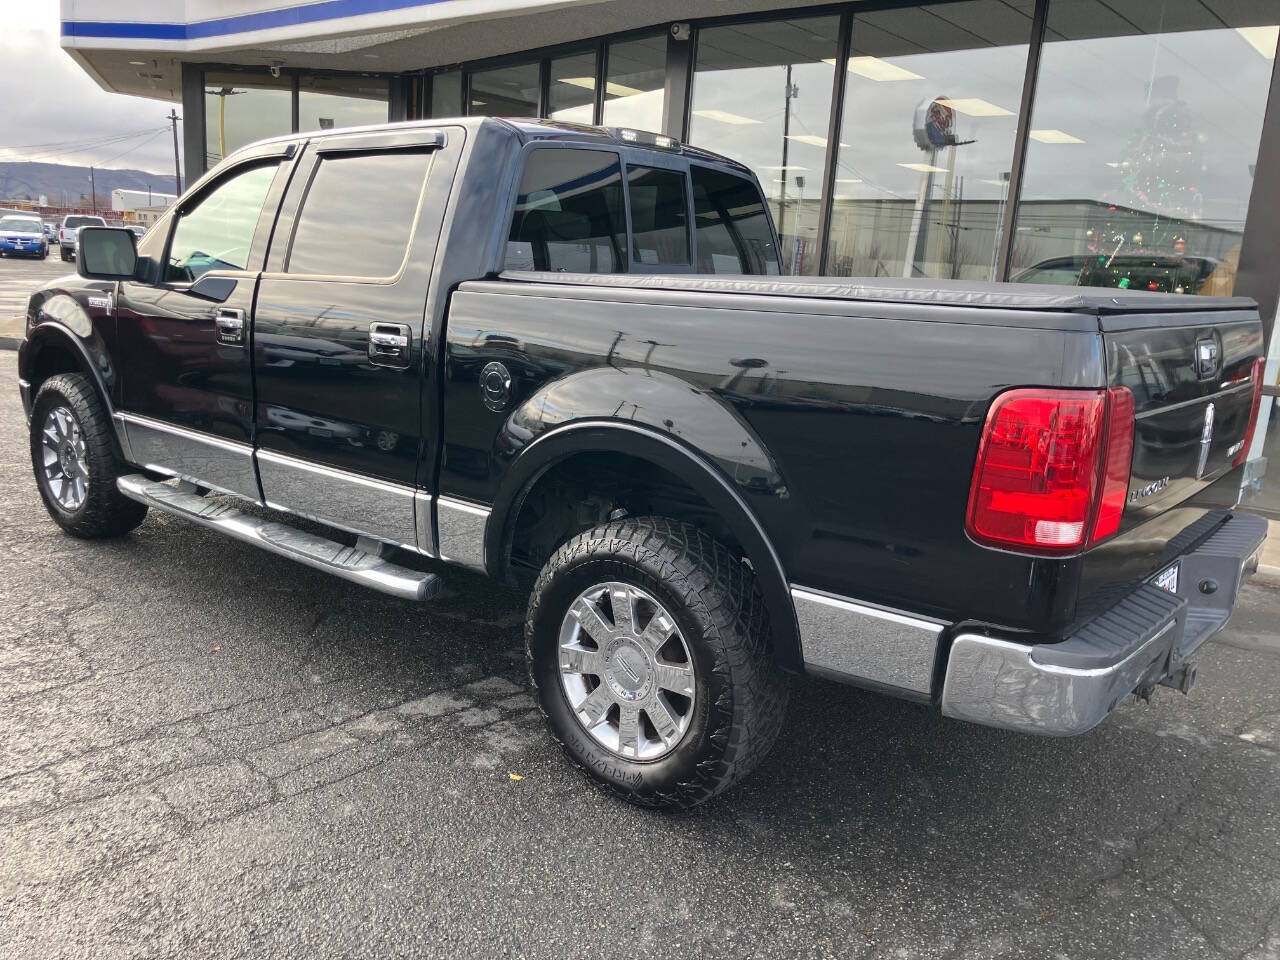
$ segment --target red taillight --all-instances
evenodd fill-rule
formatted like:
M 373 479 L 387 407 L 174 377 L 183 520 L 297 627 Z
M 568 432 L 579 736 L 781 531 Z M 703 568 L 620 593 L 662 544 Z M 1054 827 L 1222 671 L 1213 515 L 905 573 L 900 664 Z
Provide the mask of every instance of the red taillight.
M 1265 373 L 1265 357 L 1257 357 L 1254 362 L 1251 375 L 1253 383 L 1252 403 L 1245 433 L 1239 450 L 1234 457 L 1232 463 L 1233 468 L 1241 465 L 1246 461 L 1255 430 L 1257 422 L 1262 394 L 1263 380 Z
M 974 474 L 966 525 L 973 539 L 993 545 L 1056 553 L 1070 552 L 1116 533 L 1127 495 L 1132 452 L 1134 422 L 1132 394 L 1125 388 L 1097 391 L 1020 389 L 998 396 L 987 417 Z

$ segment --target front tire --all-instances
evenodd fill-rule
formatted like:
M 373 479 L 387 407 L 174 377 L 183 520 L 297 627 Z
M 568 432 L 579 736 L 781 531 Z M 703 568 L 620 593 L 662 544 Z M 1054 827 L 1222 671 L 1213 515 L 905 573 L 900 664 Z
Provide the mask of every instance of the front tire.
M 112 439 L 112 423 L 91 381 L 84 374 L 61 374 L 46 380 L 35 396 L 30 427 L 30 448 L 32 463 L 41 497 L 51 517 L 67 532 L 79 538 L 117 537 L 137 527 L 146 516 L 147 507 L 121 495 L 116 486 L 116 479 L 129 470 L 117 454 Z
M 765 607 L 751 570 L 727 548 L 691 524 L 653 517 L 609 522 L 580 534 L 558 549 L 543 568 L 531 596 L 526 624 L 526 651 L 530 673 L 549 729 L 573 762 L 608 791 L 628 801 L 650 807 L 692 808 L 733 785 L 757 766 L 775 742 L 785 710 L 788 683 L 773 662 Z

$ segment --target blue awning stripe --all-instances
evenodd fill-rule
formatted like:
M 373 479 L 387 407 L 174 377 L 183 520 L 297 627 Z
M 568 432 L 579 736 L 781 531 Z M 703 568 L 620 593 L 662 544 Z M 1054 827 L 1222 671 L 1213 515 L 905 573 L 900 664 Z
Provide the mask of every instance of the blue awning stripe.
M 356 16 L 435 4 L 445 0 L 322 0 L 318 2 L 185 24 L 141 21 L 62 21 L 62 37 L 165 40 L 193 40 L 312 23 L 330 19 Z

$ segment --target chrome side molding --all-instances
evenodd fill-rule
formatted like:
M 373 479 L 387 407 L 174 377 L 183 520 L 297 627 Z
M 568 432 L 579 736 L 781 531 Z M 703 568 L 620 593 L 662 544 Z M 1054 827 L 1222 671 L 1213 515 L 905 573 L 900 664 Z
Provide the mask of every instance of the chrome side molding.
M 436 500 L 436 511 L 438 539 L 438 553 L 441 559 L 485 573 L 484 539 L 488 521 L 491 511 L 489 507 L 440 495 Z
M 253 462 L 253 449 L 251 445 L 130 413 L 118 413 L 112 416 L 122 427 L 122 447 L 127 459 L 140 467 L 193 482 L 205 487 L 260 502 L 257 478 Z
M 930 696 L 939 637 L 946 625 L 942 621 L 931 620 L 794 585 L 791 592 L 800 632 L 804 662 L 807 670 L 836 680 L 887 689 L 919 699 Z
M 266 507 L 288 512 L 350 532 L 371 537 L 416 551 L 419 547 L 415 510 L 416 491 L 413 487 L 375 479 L 351 472 L 259 448 L 255 453 Z

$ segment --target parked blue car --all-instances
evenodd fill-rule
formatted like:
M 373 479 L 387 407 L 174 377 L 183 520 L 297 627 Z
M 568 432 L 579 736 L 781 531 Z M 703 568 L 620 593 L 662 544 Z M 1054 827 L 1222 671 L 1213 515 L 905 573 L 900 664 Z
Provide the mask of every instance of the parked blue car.
M 43 259 L 48 255 L 49 245 L 42 222 L 38 219 L 18 216 L 7 216 L 0 219 L 0 256 L 19 255 Z

